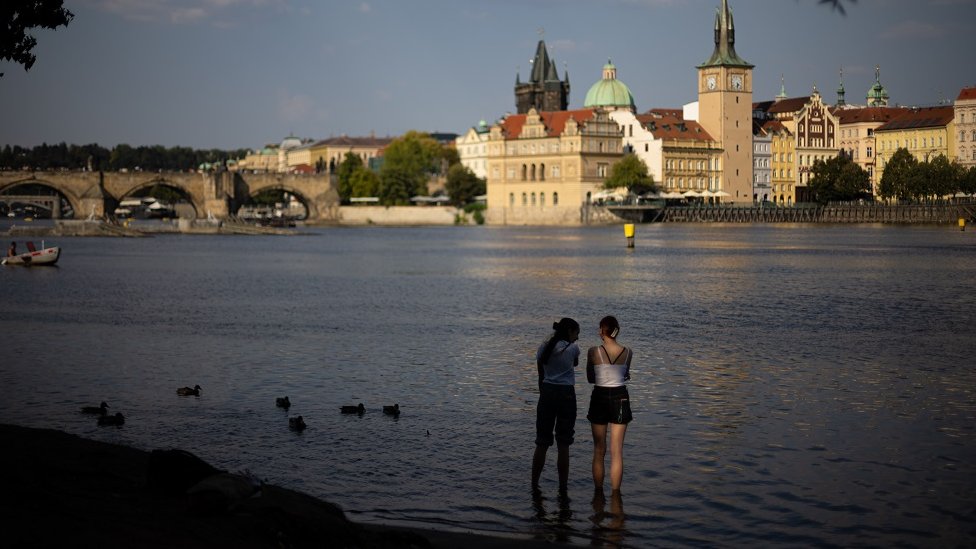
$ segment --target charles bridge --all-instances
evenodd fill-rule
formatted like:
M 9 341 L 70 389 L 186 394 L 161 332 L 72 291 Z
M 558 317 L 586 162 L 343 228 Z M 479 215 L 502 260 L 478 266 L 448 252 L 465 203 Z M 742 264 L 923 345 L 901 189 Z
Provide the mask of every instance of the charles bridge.
M 9 201 L 15 197 L 25 202 L 36 203 L 52 211 L 52 217 L 62 217 L 60 203 L 54 196 L 31 196 L 17 192 L 16 187 L 23 185 L 42 185 L 56 191 L 68 201 L 76 218 L 94 217 L 101 218 L 112 212 L 124 198 L 144 195 L 153 187 L 161 185 L 177 190 L 193 209 L 193 217 L 225 219 L 233 215 L 250 197 L 267 190 L 281 190 L 295 195 L 306 207 L 308 221 L 333 221 L 339 218 L 339 198 L 334 177 L 327 174 L 298 174 L 215 172 L 148 172 L 140 171 L 118 172 L 74 171 L 2 171 L 0 175 L 0 194 Z

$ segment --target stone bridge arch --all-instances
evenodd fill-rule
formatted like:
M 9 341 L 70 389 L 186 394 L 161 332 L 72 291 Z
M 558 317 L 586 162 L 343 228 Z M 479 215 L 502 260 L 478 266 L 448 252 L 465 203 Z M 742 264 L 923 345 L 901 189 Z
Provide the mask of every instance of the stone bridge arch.
M 142 191 L 157 186 L 165 186 L 176 190 L 186 199 L 188 204 L 193 208 L 194 217 L 205 216 L 208 210 L 208 198 L 207 194 L 209 174 L 174 172 L 113 172 L 104 174 L 103 187 L 106 194 L 106 202 L 115 202 L 108 205 L 113 208 L 121 200 L 126 197 L 136 195 Z M 211 213 L 219 215 L 220 211 Z
M 237 198 L 234 211 L 250 197 L 269 190 L 281 190 L 297 196 L 307 209 L 307 221 L 333 221 L 338 220 L 339 197 L 333 176 L 325 174 L 235 174 L 235 194 Z
M 23 185 L 42 185 L 53 189 L 66 199 L 70 205 L 75 217 L 83 217 L 93 213 L 98 218 L 104 213 L 99 193 L 91 193 L 92 188 L 98 189 L 100 180 L 98 172 L 87 172 L 73 173 L 74 177 L 71 181 L 58 172 L 21 172 L 0 172 L 0 193 L 4 193 L 11 189 Z

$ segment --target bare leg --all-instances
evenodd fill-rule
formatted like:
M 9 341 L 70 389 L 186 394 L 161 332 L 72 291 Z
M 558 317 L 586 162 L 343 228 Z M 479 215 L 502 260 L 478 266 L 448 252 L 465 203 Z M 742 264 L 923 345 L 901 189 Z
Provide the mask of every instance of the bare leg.
M 610 445 L 611 459 L 610 472 L 612 493 L 617 493 L 620 489 L 622 481 L 623 469 L 623 448 L 625 433 L 627 428 L 627 424 L 610 424 Z
M 604 462 L 606 451 L 607 425 L 591 424 L 594 446 L 594 451 L 592 461 L 592 473 L 595 488 L 602 490 L 605 474 L 605 469 Z
M 567 491 L 569 470 L 569 444 L 557 444 L 558 455 L 557 458 L 557 467 L 559 479 L 559 492 L 564 493 Z
M 539 480 L 544 467 L 548 448 L 547 446 L 537 445 L 534 452 L 532 466 L 532 488 L 537 489 L 539 484 Z

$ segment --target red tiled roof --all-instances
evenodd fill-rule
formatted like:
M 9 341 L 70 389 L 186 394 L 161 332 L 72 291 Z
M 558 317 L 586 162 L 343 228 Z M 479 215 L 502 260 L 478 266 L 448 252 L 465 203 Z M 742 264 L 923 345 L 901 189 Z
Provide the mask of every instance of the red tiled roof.
M 695 140 L 700 141 L 715 141 L 697 121 L 685 120 L 681 109 L 651 109 L 644 114 L 636 116 L 637 120 L 657 139 Z
M 853 108 L 832 110 L 833 114 L 838 117 L 840 125 L 869 122 L 880 122 L 884 123 L 910 112 L 910 109 L 902 107 L 866 107 L 864 108 Z
M 566 122 L 571 118 L 581 125 L 592 118 L 594 114 L 594 109 L 581 109 L 570 111 L 546 111 L 538 113 L 542 122 L 547 130 L 547 135 L 553 137 L 561 135 L 565 128 Z M 519 137 L 526 120 L 527 114 L 517 114 L 507 116 L 501 123 L 502 131 L 507 139 L 514 139 Z
M 920 128 L 930 128 L 948 125 L 954 118 L 954 108 L 951 106 L 943 106 L 941 107 L 929 107 L 908 109 L 906 113 L 878 127 L 875 131 L 896 130 Z
M 810 100 L 810 96 L 806 96 L 804 97 L 787 98 L 776 102 L 774 102 L 767 112 L 772 114 L 785 113 L 791 113 L 800 111 Z
M 959 95 L 956 100 L 971 100 L 976 99 L 976 87 L 968 87 L 961 90 Z
M 768 134 L 770 133 L 785 132 L 786 135 L 791 135 L 791 134 L 788 128 L 778 120 L 769 120 L 764 123 L 762 127 L 764 131 Z

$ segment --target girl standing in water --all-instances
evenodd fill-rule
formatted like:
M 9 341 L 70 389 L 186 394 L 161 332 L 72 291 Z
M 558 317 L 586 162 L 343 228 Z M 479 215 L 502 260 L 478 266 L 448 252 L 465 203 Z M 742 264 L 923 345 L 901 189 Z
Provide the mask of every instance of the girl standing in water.
M 605 460 L 609 435 L 610 455 L 610 477 L 612 493 L 619 493 L 623 472 L 623 446 L 627 425 L 632 419 L 629 396 L 625 382 L 630 379 L 631 350 L 617 343 L 616 338 L 619 333 L 619 323 L 615 317 L 607 316 L 600 320 L 599 331 L 603 344 L 589 349 L 587 355 L 587 380 L 595 385 L 592 392 L 587 418 L 591 423 L 594 446 L 592 471 L 595 488 L 602 492 L 605 475 Z
M 578 364 L 580 350 L 576 343 L 580 329 L 579 324 L 571 318 L 564 318 L 553 324 L 554 333 L 547 342 L 541 345 L 537 352 L 537 363 L 540 395 L 537 407 L 535 450 L 532 465 L 532 488 L 537 491 L 540 476 L 544 467 L 548 448 L 555 442 L 558 450 L 557 463 L 560 494 L 567 491 L 569 463 L 569 445 L 573 443 L 575 421 L 577 416 L 575 388 L 575 368 Z

